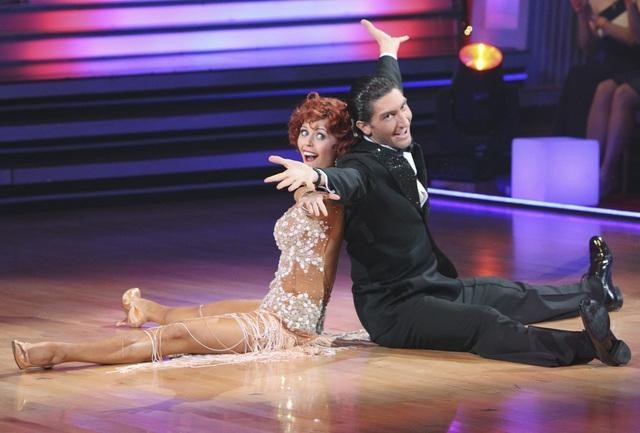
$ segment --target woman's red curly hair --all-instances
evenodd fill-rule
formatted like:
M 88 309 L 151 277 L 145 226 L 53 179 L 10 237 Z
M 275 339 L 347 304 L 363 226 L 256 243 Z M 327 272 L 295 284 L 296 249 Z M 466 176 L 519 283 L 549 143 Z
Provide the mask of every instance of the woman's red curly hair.
M 290 144 L 297 147 L 297 141 L 302 126 L 305 122 L 312 123 L 320 120 L 327 119 L 327 129 L 330 134 L 336 138 L 335 149 L 338 157 L 344 155 L 350 148 L 354 140 L 353 133 L 351 127 L 351 120 L 348 112 L 346 103 L 336 98 L 322 97 L 316 92 L 311 92 L 307 96 L 304 102 L 297 107 L 293 112 L 288 123 L 288 132 Z

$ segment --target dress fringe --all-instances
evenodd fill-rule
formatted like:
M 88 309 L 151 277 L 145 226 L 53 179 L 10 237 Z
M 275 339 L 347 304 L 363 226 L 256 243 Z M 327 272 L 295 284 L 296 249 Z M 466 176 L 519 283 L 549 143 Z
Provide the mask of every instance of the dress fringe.
M 244 353 L 230 353 L 195 355 L 186 354 L 173 356 L 166 359 L 154 356 L 152 362 L 132 364 L 118 367 L 112 372 L 123 373 L 128 373 L 141 370 L 152 369 L 181 368 L 197 368 L 237 364 L 252 362 L 264 363 L 285 361 L 312 356 L 334 356 L 339 352 L 349 349 L 366 346 L 376 346 L 370 340 L 368 333 L 363 329 L 344 332 L 326 332 L 302 344 L 297 345 L 265 343 L 269 338 L 256 340 L 258 344 L 254 346 L 257 350 Z M 278 321 L 279 334 L 283 334 L 281 326 Z M 248 329 L 253 329 L 254 321 Z M 148 331 L 152 331 L 163 328 L 159 327 Z M 232 315 L 245 316 L 241 313 Z M 241 317 L 237 320 L 242 320 L 247 318 Z M 160 347 L 156 342 L 155 347 Z

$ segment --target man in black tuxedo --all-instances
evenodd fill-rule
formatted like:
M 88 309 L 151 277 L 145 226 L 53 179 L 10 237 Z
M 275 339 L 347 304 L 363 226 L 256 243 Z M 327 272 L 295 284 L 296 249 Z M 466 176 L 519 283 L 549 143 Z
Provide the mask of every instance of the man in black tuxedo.
M 337 162 L 337 167 L 317 170 L 296 161 L 271 156 L 270 161 L 284 165 L 286 170 L 265 180 L 279 183 L 277 188 L 322 187 L 336 193 L 345 207 L 345 237 L 350 258 L 354 300 L 358 316 L 374 342 L 387 347 L 466 351 L 489 358 L 547 366 L 555 366 L 585 363 L 597 358 L 610 365 L 625 365 L 630 360 L 630 350 L 624 342 L 615 338 L 610 329 L 607 310 L 620 309 L 623 295 L 613 284 L 611 276 L 611 253 L 600 237 L 593 237 L 590 244 L 591 264 L 589 271 L 579 283 L 557 287 L 528 285 L 492 277 L 458 278 L 454 265 L 438 248 L 429 231 L 427 220 L 429 206 L 424 158 L 420 145 L 413 140 L 410 129 L 412 114 L 402 91 L 400 72 L 396 58 L 382 54 L 376 76 L 359 79 L 351 88 L 348 104 L 358 138 L 352 150 Z M 531 323 L 574 316 L 580 313 L 587 330 L 579 332 L 526 326 Z M 407 38 L 392 38 L 369 23 L 362 21 L 376 39 L 387 38 L 395 48 Z

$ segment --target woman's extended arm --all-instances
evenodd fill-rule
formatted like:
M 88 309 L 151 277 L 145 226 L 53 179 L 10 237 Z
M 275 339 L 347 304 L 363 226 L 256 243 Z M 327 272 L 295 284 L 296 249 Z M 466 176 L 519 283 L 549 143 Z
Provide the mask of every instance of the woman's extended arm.
M 593 11 L 588 1 L 589 0 L 570 0 L 571 5 L 576 14 L 578 22 L 578 43 L 580 48 L 586 56 L 591 56 L 595 51 L 597 43 L 597 37 L 595 32 L 595 28 L 592 24 L 593 15 Z

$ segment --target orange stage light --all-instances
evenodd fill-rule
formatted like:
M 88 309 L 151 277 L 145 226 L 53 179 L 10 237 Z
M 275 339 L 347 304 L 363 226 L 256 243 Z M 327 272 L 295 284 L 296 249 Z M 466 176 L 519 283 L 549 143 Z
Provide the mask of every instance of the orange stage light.
M 486 71 L 498 67 L 502 62 L 503 56 L 500 50 L 494 46 L 483 43 L 472 43 L 461 48 L 458 55 L 461 62 L 466 66 L 477 71 Z

